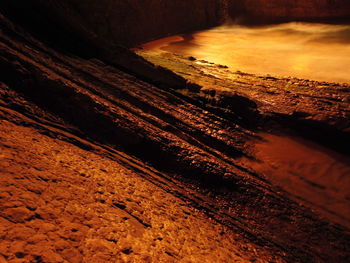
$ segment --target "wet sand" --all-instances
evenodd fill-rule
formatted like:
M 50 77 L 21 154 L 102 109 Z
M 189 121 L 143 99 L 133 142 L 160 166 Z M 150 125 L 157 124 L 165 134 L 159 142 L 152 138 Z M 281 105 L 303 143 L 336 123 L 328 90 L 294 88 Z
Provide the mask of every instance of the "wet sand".
M 255 74 L 264 75 L 268 74 L 283 77 L 294 77 L 322 81 L 345 83 L 350 83 L 350 26 L 307 23 L 287 23 L 283 24 L 260 27 L 224 26 L 191 34 L 170 37 L 148 43 L 141 47 L 147 51 L 154 50 L 166 51 L 184 56 L 191 56 L 218 64 L 227 65 L 230 69 Z
M 282 189 L 290 194 L 293 198 L 318 211 L 324 216 L 333 221 L 344 225 L 350 228 L 350 158 L 328 149 L 312 142 L 299 138 L 284 136 L 279 136 L 266 133 L 260 134 L 262 140 L 251 144 L 252 148 L 251 154 L 257 159 L 253 161 L 247 158 L 242 159 L 243 164 L 252 169 L 259 174 L 264 176 L 273 184 L 278 186 Z

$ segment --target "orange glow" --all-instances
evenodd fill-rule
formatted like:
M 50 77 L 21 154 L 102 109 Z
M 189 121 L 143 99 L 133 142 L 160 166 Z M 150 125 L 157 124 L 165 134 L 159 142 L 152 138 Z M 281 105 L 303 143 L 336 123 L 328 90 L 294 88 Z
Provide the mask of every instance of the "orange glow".
M 303 202 L 305 205 L 310 206 L 317 210 L 325 216 L 341 224 L 350 226 L 350 201 L 348 198 L 350 194 L 350 159 L 335 152 L 305 140 L 288 137 L 277 136 L 269 134 L 259 134 L 265 140 L 254 144 L 252 148 L 252 154 L 258 161 L 253 161 L 243 157 L 242 161 L 245 165 L 252 168 L 260 174 L 263 174 L 272 183 L 281 187 L 299 201 Z
M 260 75 L 289 76 L 320 81 L 339 82 L 345 82 L 350 83 L 350 26 L 302 23 L 288 23 L 279 25 L 251 28 L 236 26 L 224 26 L 190 35 L 170 37 L 143 45 L 146 50 L 158 49 L 186 56 L 192 56 L 212 62 L 229 66 L 231 70 L 237 70 Z

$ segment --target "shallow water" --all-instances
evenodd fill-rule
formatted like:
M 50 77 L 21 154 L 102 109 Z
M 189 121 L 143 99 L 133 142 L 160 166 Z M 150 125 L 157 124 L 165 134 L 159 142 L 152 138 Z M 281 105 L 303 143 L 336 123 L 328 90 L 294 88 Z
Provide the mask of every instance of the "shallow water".
M 260 133 L 261 140 L 251 144 L 251 153 L 256 160 L 245 158 L 241 159 L 243 165 L 249 167 L 263 176 L 272 183 L 278 186 L 289 194 L 297 201 L 318 211 L 324 216 L 335 222 L 339 223 L 350 228 L 350 158 L 318 145 L 312 142 L 297 138 Z
M 229 26 L 223 26 L 212 29 L 191 34 L 171 37 L 151 42 L 143 45 L 143 49 L 152 50 L 156 49 L 186 56 L 190 56 L 216 63 L 229 66 L 231 70 L 236 70 L 261 75 L 269 74 L 275 76 L 288 77 L 288 76 L 321 81 L 350 83 L 350 25 L 334 25 L 310 23 L 293 23 L 257 27 Z

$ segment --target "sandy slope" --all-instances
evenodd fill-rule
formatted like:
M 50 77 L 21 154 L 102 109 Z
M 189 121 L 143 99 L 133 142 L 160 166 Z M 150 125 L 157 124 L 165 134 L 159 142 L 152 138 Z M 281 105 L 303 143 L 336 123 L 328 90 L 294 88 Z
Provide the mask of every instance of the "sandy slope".
M 98 146 L 82 141 L 90 150 L 85 150 L 61 139 L 61 135 L 48 130 L 18 113 L 1 108 L 2 117 L 10 120 L 0 120 L 0 146 L 1 150 L 0 161 L 0 182 L 1 196 L 0 219 L 1 224 L 0 231 L 0 262 L 225 262 L 265 262 L 269 260 L 276 262 L 283 262 L 260 248 L 248 243 L 246 239 L 207 217 L 201 211 L 188 207 L 187 203 L 141 177 L 132 169 L 115 160 L 119 157 L 101 150 Z

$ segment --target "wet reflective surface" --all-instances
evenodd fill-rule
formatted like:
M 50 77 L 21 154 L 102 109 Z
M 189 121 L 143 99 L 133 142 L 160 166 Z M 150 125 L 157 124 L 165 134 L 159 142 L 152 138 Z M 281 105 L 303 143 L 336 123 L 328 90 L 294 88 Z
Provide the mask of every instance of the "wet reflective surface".
M 271 182 L 290 194 L 297 201 L 318 211 L 324 216 L 335 222 L 342 224 L 350 228 L 350 158 L 323 147 L 307 140 L 285 136 L 280 136 L 264 133 L 259 135 L 263 140 L 252 144 L 252 154 L 256 160 L 251 160 L 243 157 L 242 161 L 246 166 L 263 175 Z
M 147 50 L 159 50 L 197 58 L 220 64 L 229 66 L 231 70 L 236 70 L 261 75 L 288 76 L 321 81 L 350 83 L 350 25 L 333 25 L 309 23 L 288 23 L 284 24 L 259 27 L 223 26 L 209 30 L 186 35 L 175 36 L 151 42 L 141 46 Z

